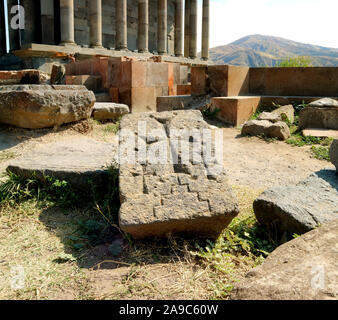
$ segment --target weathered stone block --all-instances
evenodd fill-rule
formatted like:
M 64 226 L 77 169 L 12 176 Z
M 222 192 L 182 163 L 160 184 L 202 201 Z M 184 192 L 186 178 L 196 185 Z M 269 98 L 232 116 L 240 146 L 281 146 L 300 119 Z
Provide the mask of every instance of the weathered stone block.
M 185 84 L 183 85 L 177 85 L 177 95 L 191 95 L 191 85 Z
M 338 286 L 337 277 L 338 263 L 337 254 L 338 232 L 338 220 L 322 226 L 277 248 L 266 260 L 262 265 L 250 271 L 247 274 L 244 280 L 238 283 L 235 287 L 230 298 L 234 300 L 307 300 L 311 301 L 316 300 L 336 300 L 338 295 Z
M 83 86 L 68 86 L 62 85 L 58 86 L 40 85 L 14 85 L 12 86 L 0 86 L 0 122 L 24 128 L 32 129 L 45 128 L 90 118 L 95 100 L 93 92 L 89 91 Z
M 192 67 L 191 70 L 191 94 L 194 95 L 202 95 L 207 94 L 208 87 L 207 86 L 207 67 Z
M 121 136 L 119 149 L 121 153 L 135 141 L 140 141 L 139 149 L 143 145 L 147 151 L 147 161 L 136 156 L 136 162 L 124 163 L 120 155 L 120 190 L 121 206 L 119 214 L 120 228 L 135 238 L 158 237 L 165 237 L 172 233 L 179 233 L 189 235 L 217 237 L 238 213 L 239 211 L 235 196 L 227 181 L 223 168 L 214 158 L 212 163 L 205 160 L 201 154 L 202 162 L 196 163 L 190 159 L 184 163 L 171 161 L 176 154 L 180 160 L 182 156 L 182 150 L 168 148 L 174 143 L 174 130 L 188 129 L 195 134 L 209 128 L 199 111 L 177 111 L 173 112 L 128 114 L 121 119 L 121 130 L 130 130 L 135 136 Z M 193 150 L 193 145 L 197 140 L 187 136 L 188 150 Z M 138 131 L 140 123 L 145 123 L 144 133 Z M 160 158 L 161 162 L 157 163 L 152 155 Z M 217 167 L 216 171 L 210 170 L 213 165 Z M 169 153 L 164 152 L 167 148 L 171 149 Z M 122 158 L 126 160 L 131 158 Z
M 69 85 L 83 85 L 89 90 L 91 90 L 95 92 L 100 91 L 102 88 L 102 80 L 101 76 L 83 75 L 77 75 L 75 76 L 66 76 L 66 84 Z
M 123 104 L 109 103 L 95 103 L 94 106 L 92 116 L 94 120 L 100 120 L 98 121 L 107 120 L 113 120 L 118 118 L 124 115 L 129 113 L 129 108 L 128 106 Z
M 270 189 L 262 193 L 254 202 L 254 209 L 257 220 L 262 224 L 273 230 L 281 235 L 286 232 L 291 236 L 294 234 L 303 234 L 317 227 L 318 225 L 331 222 L 338 219 L 338 179 L 334 170 L 322 170 L 312 175 L 305 180 L 297 184 L 284 187 L 278 187 Z
M 299 125 L 300 129 L 313 128 L 320 128 L 333 129 L 338 130 L 338 101 L 331 99 L 325 98 L 317 101 L 312 102 L 305 108 L 300 111 L 299 120 Z
M 274 123 L 266 120 L 252 120 L 247 122 L 243 125 L 242 132 L 243 135 L 247 135 L 258 136 L 263 135 L 272 138 L 276 138 L 280 140 L 285 140 L 289 138 L 291 136 L 290 131 L 288 125 L 284 122 L 279 121 Z
M 215 115 L 220 120 L 233 125 L 233 126 L 237 126 L 242 124 L 250 118 L 256 111 L 259 106 L 260 102 L 260 97 L 239 97 L 217 97 L 212 99 L 212 110 L 218 109 L 220 111 Z

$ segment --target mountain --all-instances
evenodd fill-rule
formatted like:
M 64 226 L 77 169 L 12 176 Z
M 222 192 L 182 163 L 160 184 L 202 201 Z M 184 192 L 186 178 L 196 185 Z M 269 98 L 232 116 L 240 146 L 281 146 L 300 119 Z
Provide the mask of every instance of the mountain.
M 260 35 L 249 35 L 225 46 L 221 46 L 210 49 L 210 58 L 217 64 L 224 64 L 255 67 L 273 66 L 284 58 L 299 56 L 310 56 L 312 65 L 315 66 L 338 66 L 338 49 L 330 48 L 307 44 L 297 42 L 277 37 Z

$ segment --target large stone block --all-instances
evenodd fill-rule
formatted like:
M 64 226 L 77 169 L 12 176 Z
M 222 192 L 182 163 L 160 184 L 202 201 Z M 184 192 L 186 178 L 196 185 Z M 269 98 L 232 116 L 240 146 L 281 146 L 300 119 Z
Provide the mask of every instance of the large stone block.
M 217 97 L 212 99 L 212 110 L 218 109 L 219 111 L 216 116 L 220 120 L 233 125 L 234 126 L 238 126 L 249 120 L 251 116 L 255 113 L 260 103 L 260 97 L 243 97 L 240 96 L 236 97 Z
M 26 84 L 47 84 L 49 80 L 50 77 L 44 72 L 39 70 L 35 70 L 27 69 L 28 70 L 12 71 L 0 71 L 0 85 Z
M 235 196 L 227 181 L 222 164 L 213 158 L 212 161 L 206 161 L 204 156 L 200 154 L 202 161 L 197 162 L 187 159 L 182 163 L 184 151 L 190 150 L 189 155 L 198 153 L 194 146 L 199 140 L 196 134 L 208 129 L 208 125 L 203 119 L 202 114 L 198 111 L 177 111 L 173 112 L 128 114 L 121 121 L 121 132 L 127 130 L 128 135 L 121 135 L 119 148 L 120 152 L 120 174 L 119 172 L 121 206 L 119 214 L 120 228 L 135 238 L 157 237 L 164 237 L 172 233 L 191 234 L 201 236 L 217 237 L 238 213 L 239 211 Z M 185 142 L 186 148 L 175 148 L 175 138 L 181 131 L 175 133 L 173 130 L 182 130 L 183 128 L 188 130 Z M 125 155 L 126 150 L 133 152 L 136 148 L 140 153 L 134 160 L 132 154 Z M 143 149 L 147 154 L 146 160 L 142 158 Z M 145 126 L 143 132 L 138 132 L 139 127 Z M 137 147 L 132 145 L 137 141 L 141 144 Z M 172 157 L 178 161 L 172 161 Z
M 242 135 L 247 135 L 258 136 L 263 135 L 272 138 L 276 138 L 280 140 L 287 140 L 291 136 L 289 128 L 286 123 L 281 121 L 273 122 L 266 120 L 250 120 L 243 125 L 242 131 Z
M 83 86 L 68 86 L 62 85 L 58 86 L 40 85 L 14 85 L 12 86 L 0 86 L 0 123 L 4 123 L 24 128 L 34 129 L 51 127 L 77 121 L 84 119 L 88 119 L 91 115 L 95 99 L 93 92 L 89 91 Z
M 91 188 L 93 184 L 100 187 L 104 186 L 109 182 L 108 169 L 111 165 L 116 154 L 116 148 L 113 144 L 102 142 L 87 138 L 82 137 L 80 138 L 74 138 L 50 143 L 47 145 L 42 145 L 21 157 L 12 161 L 7 168 L 7 171 L 14 173 L 28 179 L 32 178 L 36 178 L 44 182 L 47 175 L 48 176 L 61 181 L 65 180 L 74 187 L 88 192 Z
M 191 94 L 194 95 L 202 95 L 207 94 L 208 90 L 207 81 L 207 67 L 192 67 L 191 70 Z
M 317 227 L 321 224 L 328 223 L 338 219 L 338 178 L 334 170 L 322 170 L 312 175 L 305 180 L 297 184 L 284 187 L 275 187 L 264 192 L 254 201 L 254 209 L 256 217 L 259 222 L 275 232 L 277 231 L 281 236 L 286 232 L 291 236 L 294 234 L 303 234 Z
M 324 98 L 313 102 L 309 104 L 306 108 L 302 109 L 299 116 L 299 125 L 300 129 L 313 128 L 320 128 L 333 129 L 338 130 L 338 102 L 333 99 Z
M 101 90 L 102 88 L 102 78 L 101 76 L 83 75 L 77 75 L 75 76 L 66 76 L 66 85 L 83 85 L 89 90 L 96 92 Z
M 336 300 L 338 296 L 338 284 L 337 279 L 338 261 L 337 257 L 338 229 L 338 220 L 335 220 L 279 247 L 272 253 L 262 265 L 252 270 L 248 273 L 243 281 L 236 284 L 231 296 L 231 300 Z
M 129 108 L 128 106 L 123 104 L 109 103 L 95 103 L 94 106 L 92 116 L 94 120 L 100 120 L 98 121 L 107 120 L 114 120 L 124 115 L 129 113 Z

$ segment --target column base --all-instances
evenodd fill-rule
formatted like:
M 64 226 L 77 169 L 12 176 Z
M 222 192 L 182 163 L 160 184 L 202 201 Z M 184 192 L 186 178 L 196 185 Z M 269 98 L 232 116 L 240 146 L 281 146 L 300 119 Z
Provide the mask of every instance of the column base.
M 63 46 L 76 46 L 78 45 L 74 42 L 62 42 L 58 45 Z
M 95 49 L 103 49 L 105 48 L 101 45 L 91 45 L 90 48 Z
M 139 48 L 138 53 L 149 53 L 149 50 L 146 50 L 140 49 Z
M 182 58 L 183 56 L 183 54 L 175 54 L 176 57 Z
M 127 47 L 118 47 L 120 48 L 115 48 L 116 51 L 129 51 Z

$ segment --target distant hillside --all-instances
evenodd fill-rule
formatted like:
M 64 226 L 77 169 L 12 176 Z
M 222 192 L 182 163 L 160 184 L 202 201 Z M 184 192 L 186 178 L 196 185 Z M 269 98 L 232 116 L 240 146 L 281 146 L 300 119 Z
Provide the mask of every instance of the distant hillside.
M 255 67 L 270 66 L 274 66 L 282 59 L 287 57 L 304 56 L 310 56 L 312 61 L 312 66 L 338 66 L 338 49 L 324 47 L 301 43 L 277 37 L 258 35 L 249 35 L 225 46 L 221 46 L 210 49 L 210 58 L 217 64 L 224 64 Z

